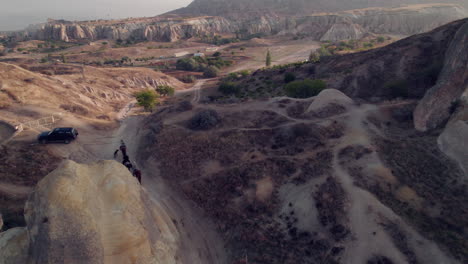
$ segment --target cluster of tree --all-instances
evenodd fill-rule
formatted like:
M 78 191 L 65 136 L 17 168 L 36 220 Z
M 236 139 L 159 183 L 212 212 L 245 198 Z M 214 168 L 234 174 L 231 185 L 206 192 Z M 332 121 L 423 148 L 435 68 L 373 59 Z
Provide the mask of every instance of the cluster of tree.
M 154 60 L 156 57 L 154 56 L 150 56 L 152 57 L 146 57 L 136 58 L 135 61 L 142 62 L 146 62 L 150 60 Z
M 122 66 L 122 65 L 130 63 L 131 65 L 132 59 L 127 56 L 125 56 L 120 59 L 105 59 L 103 64 L 106 65 L 115 65 Z
M 219 72 L 219 69 L 232 65 L 232 61 L 225 60 L 218 56 L 216 57 L 211 57 L 207 58 L 203 57 L 196 57 L 179 59 L 176 64 L 176 69 L 181 70 L 188 71 L 192 71 L 203 72 L 205 77 L 209 78 L 218 76 Z
M 191 75 L 185 75 L 177 78 L 179 79 L 179 80 L 185 83 L 194 83 L 196 79 L 195 76 Z
M 241 71 L 229 73 L 227 77 L 224 79 L 227 81 L 237 80 L 243 77 L 245 77 L 251 74 L 252 73 L 248 70 L 241 70 Z
M 137 91 L 134 95 L 137 101 L 137 104 L 145 109 L 145 111 L 153 111 L 157 104 L 159 104 L 159 97 L 173 96 L 176 90 L 172 87 L 167 85 L 161 85 L 163 86 L 159 86 L 155 89 L 148 89 L 138 92 Z

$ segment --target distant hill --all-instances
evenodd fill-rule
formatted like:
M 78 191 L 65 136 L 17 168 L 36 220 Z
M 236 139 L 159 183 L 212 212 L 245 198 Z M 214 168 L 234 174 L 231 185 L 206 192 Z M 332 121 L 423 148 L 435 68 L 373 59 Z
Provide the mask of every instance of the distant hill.
M 396 7 L 404 5 L 417 4 L 440 3 L 451 3 L 461 5 L 468 9 L 468 0 L 375 0 L 371 1 L 367 0 L 194 0 L 189 6 L 172 12 L 180 14 L 207 15 L 223 16 L 224 15 L 250 15 L 253 13 L 269 14 L 267 13 L 298 15 L 320 12 L 334 12 L 355 9 L 359 9 L 371 7 Z

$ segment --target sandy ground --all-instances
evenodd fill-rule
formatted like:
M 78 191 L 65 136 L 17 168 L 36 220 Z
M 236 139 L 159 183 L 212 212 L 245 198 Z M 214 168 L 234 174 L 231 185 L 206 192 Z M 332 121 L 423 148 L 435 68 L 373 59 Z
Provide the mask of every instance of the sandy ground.
M 348 243 L 343 259 L 343 263 L 364 263 L 373 254 L 378 254 L 388 256 L 397 263 L 407 263 L 407 260 L 400 250 L 396 248 L 394 243 L 388 234 L 380 223 L 381 217 L 400 223 L 404 231 L 410 234 L 410 242 L 418 252 L 419 257 L 426 259 L 424 263 L 457 263 L 441 251 L 435 243 L 426 239 L 421 236 L 390 209 L 384 205 L 372 194 L 360 188 L 355 185 L 351 176 L 347 171 L 340 163 L 338 158 L 340 150 L 348 146 L 355 145 L 359 145 L 373 149 L 370 137 L 364 124 L 369 113 L 372 112 L 378 112 L 378 108 L 374 105 L 363 105 L 361 106 L 352 106 L 347 117 L 346 122 L 347 127 L 345 135 L 335 147 L 334 152 L 333 167 L 335 178 L 336 176 L 348 196 L 349 202 L 348 215 L 351 230 L 355 236 L 355 240 Z M 374 151 L 365 162 L 365 166 L 370 170 L 373 168 L 386 168 L 376 153 Z
M 270 45 L 262 47 L 247 47 L 244 55 L 252 58 L 246 61 L 242 61 L 228 69 L 229 72 L 235 72 L 243 70 L 254 70 L 265 67 L 265 62 L 267 50 L 270 50 L 272 57 L 272 65 L 278 65 L 292 63 L 307 60 L 310 54 L 310 52 L 320 48 L 320 43 L 315 41 L 306 40 L 302 40 L 284 44 L 282 43 L 271 43 Z
M 178 255 L 179 263 L 210 264 L 221 264 L 227 261 L 222 240 L 213 227 L 214 225 L 204 216 L 202 211 L 193 203 L 187 199 L 179 192 L 170 186 L 161 178 L 156 164 L 143 164 L 143 161 L 137 160 L 138 154 L 138 145 L 140 138 L 143 134 L 141 130 L 141 123 L 145 116 L 136 114 L 133 110 L 134 102 L 130 102 L 119 112 L 120 126 L 117 130 L 103 131 L 96 131 L 80 120 L 68 120 L 67 123 L 79 127 L 80 135 L 78 140 L 69 145 L 54 144 L 49 146 L 55 154 L 82 163 L 89 163 L 98 160 L 106 160 L 113 159 L 113 153 L 120 145 L 120 140 L 124 140 L 127 146 L 128 154 L 133 165 L 139 168 L 142 172 L 142 181 L 143 189 L 150 194 L 152 200 L 172 222 L 164 224 L 172 225 L 177 232 L 176 237 L 180 237 L 180 246 Z M 195 92 L 194 101 L 204 81 L 197 82 L 191 90 Z M 120 153 L 116 160 L 121 161 Z

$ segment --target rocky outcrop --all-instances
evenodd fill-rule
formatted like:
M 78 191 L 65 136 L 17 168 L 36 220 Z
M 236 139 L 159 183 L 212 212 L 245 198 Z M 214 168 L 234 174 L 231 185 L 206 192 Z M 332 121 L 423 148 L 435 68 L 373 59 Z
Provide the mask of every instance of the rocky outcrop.
M 33 39 L 69 41 L 109 39 L 163 41 L 174 41 L 194 37 L 209 36 L 214 34 L 241 33 L 246 37 L 259 33 L 268 35 L 277 34 L 298 34 L 310 36 L 318 40 L 329 40 L 336 41 L 346 39 L 359 39 L 369 33 L 408 35 L 424 32 L 457 19 L 467 17 L 467 12 L 458 5 L 440 4 L 411 6 L 400 8 L 372 8 L 334 13 L 325 13 L 297 16 L 266 12 L 256 15 L 245 15 L 250 13 L 246 12 L 241 15 L 224 15 L 221 11 L 214 16 L 208 17 L 204 16 L 185 19 L 169 17 L 157 17 L 146 19 L 115 21 L 76 22 L 54 21 L 28 29 L 25 35 Z
M 460 120 L 448 125 L 445 129 L 443 133 L 439 136 L 438 141 L 439 148 L 446 154 L 453 159 L 456 160 L 464 172 L 465 177 L 468 177 L 468 122 Z
M 414 113 L 414 122 L 416 129 L 423 131 L 429 130 L 443 125 L 449 118 L 453 111 L 453 108 L 457 103 L 461 96 L 468 88 L 468 21 L 466 21 L 457 32 L 446 52 L 443 69 L 440 74 L 437 84 L 428 91 L 424 97 L 419 103 Z
M 171 219 L 165 215 L 164 211 L 152 202 L 146 192 L 142 190 L 138 182 L 124 166 L 114 161 L 102 161 L 89 165 L 81 165 L 67 160 L 57 169 L 40 182 L 26 204 L 25 213 L 27 228 L 13 229 L 0 234 L 0 263 L 178 263 L 175 258 L 178 244 L 178 233 Z
M 201 35 L 210 32 L 229 32 L 235 30 L 227 20 L 219 17 L 206 17 L 202 18 L 156 22 L 131 22 L 125 23 L 119 22 L 108 24 L 109 23 L 102 24 L 98 22 L 70 23 L 64 23 L 53 21 L 30 30 L 28 30 L 28 35 L 34 39 L 45 40 L 58 40 L 67 42 L 74 40 L 80 40 L 119 39 L 125 40 L 129 39 L 155 41 L 176 41 L 182 38 L 188 38 Z

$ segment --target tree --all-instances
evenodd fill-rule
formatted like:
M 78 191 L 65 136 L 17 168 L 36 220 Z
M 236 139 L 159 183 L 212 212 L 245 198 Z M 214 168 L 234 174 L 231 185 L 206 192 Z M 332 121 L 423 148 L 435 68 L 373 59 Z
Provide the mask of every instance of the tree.
M 64 54 L 61 54 L 61 59 L 63 63 L 66 63 L 66 58 Z
M 179 59 L 176 64 L 176 69 L 180 70 L 191 71 L 196 71 L 199 69 L 199 65 L 194 59 L 190 58 L 186 58 L 184 59 Z
M 217 67 L 213 66 L 211 66 L 207 67 L 204 71 L 203 76 L 207 78 L 212 78 L 217 77 L 219 73 L 219 69 Z
M 161 85 L 156 88 L 156 92 L 160 94 L 162 96 L 170 96 L 174 95 L 175 91 L 176 90 L 172 87 L 167 85 Z
M 218 52 L 216 52 L 212 55 L 215 57 L 220 57 L 221 55 L 221 53 L 217 51 Z
M 322 80 L 314 80 L 306 79 L 302 81 L 295 81 L 290 83 L 285 86 L 285 91 L 287 95 L 287 96 L 295 98 L 307 98 L 312 97 L 317 95 L 323 90 L 326 88 L 326 83 Z
M 152 111 L 158 102 L 159 95 L 153 90 L 150 89 L 139 92 L 135 93 L 135 97 L 137 101 L 138 105 L 144 107 L 145 111 Z
M 313 51 L 312 50 L 309 56 L 309 62 L 315 63 L 320 62 L 320 56 L 317 52 Z
M 266 66 L 269 67 L 271 66 L 272 60 L 271 55 L 269 50 L 267 50 L 266 61 Z

